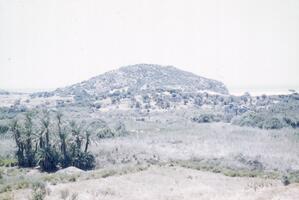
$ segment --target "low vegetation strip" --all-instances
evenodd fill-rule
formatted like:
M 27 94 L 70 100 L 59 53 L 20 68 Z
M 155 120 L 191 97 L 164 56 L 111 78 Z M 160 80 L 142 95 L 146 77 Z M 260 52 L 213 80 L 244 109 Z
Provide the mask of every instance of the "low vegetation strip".
M 256 177 L 270 179 L 279 179 L 285 185 L 287 185 L 291 183 L 299 183 L 299 171 L 295 171 L 289 172 L 287 175 L 285 172 L 275 171 L 270 171 L 259 169 L 253 169 L 239 168 L 239 169 L 221 165 L 216 165 L 206 161 L 202 162 L 203 161 L 189 160 L 181 160 L 179 161 L 173 161 L 172 164 L 187 168 L 199 170 L 203 171 L 207 171 L 216 173 L 220 173 L 226 176 L 233 177 Z

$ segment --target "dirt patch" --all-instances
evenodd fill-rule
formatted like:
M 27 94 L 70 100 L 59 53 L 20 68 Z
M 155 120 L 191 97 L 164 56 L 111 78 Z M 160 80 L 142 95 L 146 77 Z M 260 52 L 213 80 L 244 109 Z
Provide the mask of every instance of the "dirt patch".
M 288 186 L 283 186 L 279 180 L 255 178 L 239 177 L 229 177 L 219 174 L 201 171 L 174 166 L 174 167 L 165 166 L 163 167 L 154 166 L 145 171 L 119 176 L 113 176 L 102 179 L 96 179 L 64 184 L 60 184 L 53 186 L 48 186 L 51 193 L 45 199 L 52 200 L 75 197 L 81 200 L 87 199 L 126 200 L 128 199 L 133 200 L 165 200 L 169 199 L 173 200 L 177 199 L 180 200 L 184 199 L 193 200 L 204 199 L 223 200 L 229 199 L 232 200 L 237 199 L 250 200 L 254 199 L 263 200 L 275 199 L 294 200 L 299 199 L 299 184 L 292 184 Z
M 69 175 L 76 174 L 84 172 L 84 171 L 75 167 L 71 166 L 72 167 L 68 167 L 64 169 L 62 169 L 56 172 L 58 174 L 64 174 Z

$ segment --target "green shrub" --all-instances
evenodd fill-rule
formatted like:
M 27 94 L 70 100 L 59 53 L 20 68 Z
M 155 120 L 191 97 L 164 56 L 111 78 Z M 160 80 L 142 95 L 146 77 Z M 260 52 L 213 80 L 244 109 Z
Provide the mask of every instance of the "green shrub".
M 212 114 L 202 114 L 196 117 L 193 117 L 192 120 L 193 122 L 202 123 L 206 123 L 217 122 L 221 121 L 222 117 L 223 116 Z
M 43 200 L 45 198 L 46 194 L 46 189 L 45 184 L 44 184 L 40 182 L 37 182 L 33 184 L 33 190 L 31 199 L 34 200 Z
M 286 176 L 282 176 L 282 177 L 281 181 L 284 186 L 286 186 L 290 184 L 289 178 Z
M 59 156 L 58 153 L 55 148 L 49 147 L 44 147 L 46 148 L 39 149 L 37 153 L 37 158 L 38 162 L 37 163 L 41 168 L 44 171 L 54 171 L 57 169 L 57 165 L 59 160 Z
M 0 193 L 7 192 L 13 191 L 12 190 L 12 189 L 11 185 L 5 185 L 5 186 L 1 188 Z
M 9 126 L 5 125 L 1 125 L 0 123 L 0 134 L 4 134 L 5 133 L 9 130 Z
M 242 126 L 257 127 L 261 128 L 263 127 L 262 123 L 263 121 L 263 117 L 253 112 L 249 112 L 242 114 L 242 115 L 235 118 L 233 118 L 232 123 L 236 125 Z
M 97 136 L 99 139 L 110 138 L 111 138 L 115 136 L 115 134 L 109 127 L 105 127 L 107 128 L 104 128 L 98 131 Z
M 8 167 L 12 167 L 17 165 L 18 163 L 18 161 L 16 159 L 12 158 L 0 158 L 0 166 Z
M 247 112 L 240 116 L 233 118 L 232 123 L 236 125 L 243 126 L 256 127 L 266 129 L 280 129 L 284 127 L 293 127 L 289 124 L 293 124 L 292 123 L 290 118 L 285 118 L 281 116 L 277 115 L 274 116 L 269 114 L 263 113 Z
M 71 182 L 76 182 L 77 178 L 76 176 L 72 176 L 70 177 L 69 177 L 68 181 Z
M 76 156 L 74 160 L 73 163 L 74 161 L 74 166 L 81 169 L 85 170 L 89 170 L 94 168 L 95 166 L 95 158 L 91 153 L 87 152 L 80 152 L 77 158 Z
M 288 116 L 290 117 L 284 117 L 283 119 L 285 122 L 287 124 L 293 128 L 295 128 L 299 127 L 299 119 L 296 117 L 292 117 Z
M 22 189 L 27 188 L 31 185 L 30 184 L 28 181 L 24 180 L 22 181 L 17 183 L 16 188 L 17 189 Z
M 285 126 L 284 123 L 277 118 L 273 117 L 266 119 L 263 121 L 263 128 L 266 129 L 280 129 L 284 127 Z

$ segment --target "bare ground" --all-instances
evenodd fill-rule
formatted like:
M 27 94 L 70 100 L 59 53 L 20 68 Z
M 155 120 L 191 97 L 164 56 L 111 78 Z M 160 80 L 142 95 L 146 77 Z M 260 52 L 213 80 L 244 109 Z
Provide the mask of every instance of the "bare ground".
M 206 200 L 210 199 L 217 200 L 235 200 L 239 199 L 246 200 L 295 200 L 299 199 L 299 184 L 292 184 L 288 186 L 283 186 L 279 180 L 255 178 L 241 177 L 228 177 L 221 174 L 206 172 L 174 166 L 152 166 L 147 170 L 129 174 L 98 179 L 93 179 L 64 184 L 52 185 L 47 186 L 48 194 L 46 200 L 69 199 L 87 200 L 91 199 L 120 200 L 180 200 L 184 199 L 191 200 Z M 30 193 L 28 190 L 20 190 L 15 193 L 14 198 L 18 200 L 25 199 L 29 199 Z

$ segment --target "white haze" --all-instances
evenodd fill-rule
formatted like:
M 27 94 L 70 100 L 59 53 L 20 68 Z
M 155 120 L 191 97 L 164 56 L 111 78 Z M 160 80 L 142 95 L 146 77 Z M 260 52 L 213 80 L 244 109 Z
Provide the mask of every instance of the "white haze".
M 10 90 L 23 89 L 56 88 L 82 81 L 98 74 L 126 65 L 141 63 L 151 63 L 165 65 L 172 65 L 184 70 L 209 78 L 217 79 L 225 83 L 231 91 L 286 91 L 290 88 L 299 89 L 299 0 L 293 0 L 200 0 L 103 0 L 99 1 L 93 0 L 0 0 L 0 88 Z

